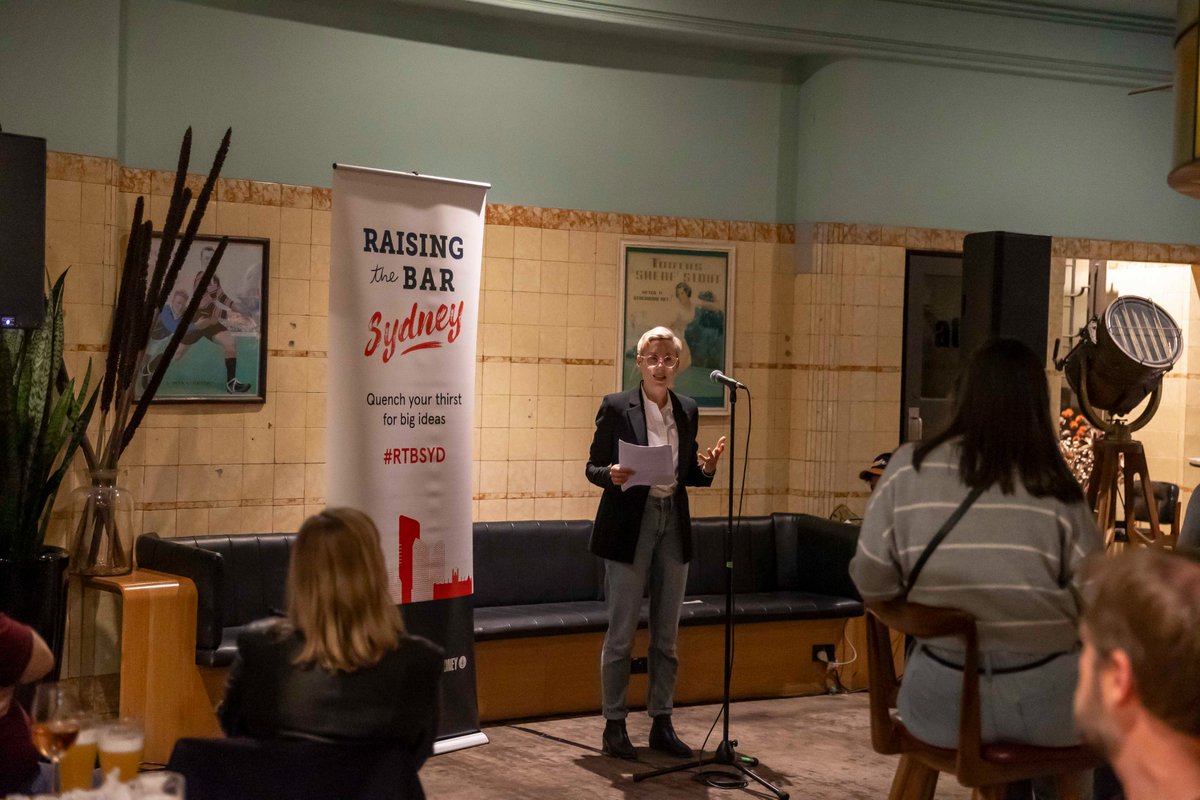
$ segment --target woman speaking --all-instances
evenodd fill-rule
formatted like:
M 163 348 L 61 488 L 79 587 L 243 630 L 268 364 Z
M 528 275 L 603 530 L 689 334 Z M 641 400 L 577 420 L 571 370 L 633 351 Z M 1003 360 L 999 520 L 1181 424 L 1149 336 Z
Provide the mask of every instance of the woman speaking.
M 592 553 L 606 560 L 605 592 L 609 619 L 601 657 L 602 707 L 606 724 L 602 740 L 604 753 L 629 760 L 637 756 L 625 728 L 631 650 L 644 591 L 648 581 L 650 602 L 647 712 L 652 719 L 650 748 L 683 758 L 693 757 L 692 750 L 675 735 L 671 720 L 678 662 L 676 652 L 678 624 L 692 550 L 690 515 L 685 486 L 710 486 L 725 443 L 724 437 L 701 455 L 697 446 L 698 410 L 695 400 L 672 392 L 683 343 L 669 328 L 656 327 L 641 335 L 637 348 L 637 365 L 642 377 L 639 388 L 606 396 L 601 403 L 586 471 L 588 480 L 603 488 L 589 546 Z M 635 472 L 619 463 L 620 441 L 646 446 L 669 446 L 674 466 L 673 480 L 660 486 L 626 485 Z

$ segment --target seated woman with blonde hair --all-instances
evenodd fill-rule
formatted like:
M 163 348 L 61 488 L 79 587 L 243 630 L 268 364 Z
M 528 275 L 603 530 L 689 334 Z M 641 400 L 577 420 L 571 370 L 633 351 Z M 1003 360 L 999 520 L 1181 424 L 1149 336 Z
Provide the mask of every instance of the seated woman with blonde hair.
M 442 652 L 428 640 L 406 635 L 400 613 L 388 594 L 388 582 L 376 526 L 364 513 L 350 508 L 329 508 L 303 522 L 291 553 L 286 586 L 286 617 L 256 622 L 238 637 L 238 651 L 219 716 L 226 735 L 260 738 L 297 738 L 331 742 L 369 741 L 376 744 L 393 743 L 406 747 L 420 763 L 431 753 L 437 729 L 438 684 L 443 668 Z

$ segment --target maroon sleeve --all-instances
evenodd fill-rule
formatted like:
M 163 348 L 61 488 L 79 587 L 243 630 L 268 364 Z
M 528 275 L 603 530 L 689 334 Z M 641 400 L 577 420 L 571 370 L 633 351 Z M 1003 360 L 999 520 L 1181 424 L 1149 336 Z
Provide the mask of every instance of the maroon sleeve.
M 12 686 L 16 684 L 27 667 L 31 657 L 33 644 L 32 629 L 0 612 L 0 686 Z

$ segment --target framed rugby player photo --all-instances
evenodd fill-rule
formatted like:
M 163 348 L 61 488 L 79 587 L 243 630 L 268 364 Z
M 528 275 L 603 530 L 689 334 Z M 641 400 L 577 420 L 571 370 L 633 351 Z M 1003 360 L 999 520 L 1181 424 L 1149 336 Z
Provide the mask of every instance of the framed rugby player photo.
M 618 382 L 622 390 L 633 389 L 640 379 L 636 361 L 638 340 L 645 331 L 660 325 L 670 328 L 683 343 L 673 389 L 696 400 L 701 414 L 728 414 L 728 399 L 723 386 L 712 382 L 709 376 L 713 370 L 731 371 L 733 349 L 733 299 L 735 247 L 729 246 L 684 247 L 659 243 L 623 241 L 620 246 L 619 293 L 621 308 L 618 335 Z
M 137 377 L 136 397 L 140 397 L 163 355 L 222 237 L 230 241 L 200 304 L 154 396 L 154 403 L 216 402 L 225 403 L 264 403 L 266 397 L 269 239 L 197 235 L 162 308 L 158 310 L 147 345 L 145 361 Z M 162 236 L 154 233 L 148 266 L 153 270 Z

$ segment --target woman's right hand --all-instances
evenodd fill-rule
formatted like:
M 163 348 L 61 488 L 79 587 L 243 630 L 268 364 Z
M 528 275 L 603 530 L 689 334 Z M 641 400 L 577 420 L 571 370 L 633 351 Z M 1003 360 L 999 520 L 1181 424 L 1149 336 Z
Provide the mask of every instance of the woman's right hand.
M 627 481 L 629 477 L 633 475 L 635 471 L 633 469 L 625 468 L 618 464 L 614 464 L 609 467 L 610 478 L 614 486 L 621 486 Z

